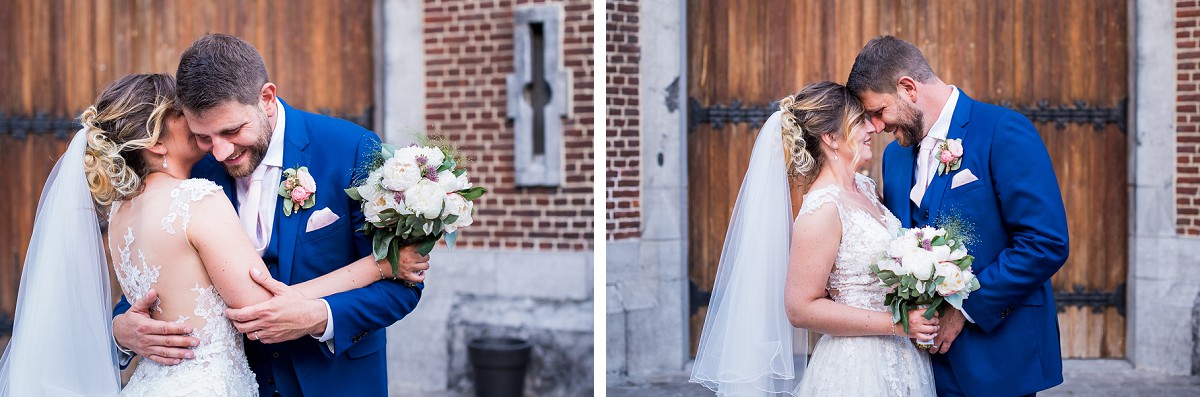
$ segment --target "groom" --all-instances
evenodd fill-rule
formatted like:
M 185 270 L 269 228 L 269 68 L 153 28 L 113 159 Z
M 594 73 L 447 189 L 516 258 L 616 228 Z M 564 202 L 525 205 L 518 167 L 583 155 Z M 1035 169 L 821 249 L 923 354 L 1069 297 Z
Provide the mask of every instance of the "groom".
M 249 340 L 245 345 L 248 360 L 258 379 L 260 396 L 387 396 L 385 328 L 413 311 L 421 295 L 421 284 L 411 287 L 398 280 L 387 280 L 320 299 L 309 299 L 284 285 L 308 281 L 371 254 L 371 239 L 355 232 L 365 219 L 358 204 L 342 191 L 352 184 L 355 172 L 368 162 L 379 146 L 378 136 L 350 122 L 296 110 L 276 97 L 276 86 L 269 81 L 264 62 L 254 47 L 238 37 L 209 33 L 191 44 L 181 57 L 177 73 L 178 98 L 198 145 L 211 153 L 192 169 L 193 177 L 209 179 L 222 186 L 240 215 L 243 225 L 273 277 L 255 279 L 275 295 L 266 302 L 239 309 L 227 309 L 226 314 Z M 123 299 L 112 322 L 118 346 L 166 365 L 191 357 L 187 346 L 197 343 L 182 325 L 152 320 L 145 313 L 154 297 L 150 294 L 131 308 Z M 316 181 L 315 206 L 285 215 L 279 187 L 284 169 L 306 167 Z M 400 279 L 421 283 L 429 261 L 410 246 L 401 251 Z
M 941 317 L 939 333 L 930 352 L 939 396 L 1028 396 L 1063 382 L 1056 310 L 1050 280 L 1068 257 L 1068 234 L 1063 203 L 1050 156 L 1032 123 L 1020 114 L 1005 108 L 974 101 L 956 87 L 945 84 L 933 72 L 920 50 L 910 43 L 889 35 L 871 39 L 857 56 L 846 85 L 861 99 L 875 127 L 892 133 L 897 139 L 885 149 L 883 164 L 883 193 L 886 206 L 908 227 L 938 225 L 950 219 L 968 225 L 969 251 L 975 258 L 973 269 L 982 286 L 964 302 L 962 311 L 951 308 Z M 952 153 L 942 153 L 948 142 L 961 139 L 960 159 Z M 961 159 L 959 168 L 939 173 L 939 165 Z

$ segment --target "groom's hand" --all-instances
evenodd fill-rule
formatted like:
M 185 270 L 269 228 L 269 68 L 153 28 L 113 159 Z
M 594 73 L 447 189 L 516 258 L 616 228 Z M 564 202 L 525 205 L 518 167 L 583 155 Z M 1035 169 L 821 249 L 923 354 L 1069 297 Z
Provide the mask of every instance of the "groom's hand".
M 141 356 L 163 365 L 173 365 L 181 363 L 183 359 L 193 359 L 195 354 L 189 349 L 198 345 L 200 339 L 187 335 L 192 332 L 191 327 L 184 324 L 155 320 L 150 317 L 150 311 L 157 299 L 157 292 L 152 289 L 141 299 L 133 302 L 129 310 L 113 319 L 114 338 L 119 345 Z
M 274 296 L 265 302 L 238 309 L 226 309 L 225 313 L 239 331 L 252 340 L 259 340 L 264 343 L 272 344 L 297 339 L 303 336 L 323 333 L 328 320 L 325 304 L 315 299 L 311 299 L 293 288 L 272 278 L 267 273 L 251 271 L 251 278 Z
M 961 332 L 965 322 L 965 317 L 960 311 L 950 306 L 941 319 L 940 328 L 937 336 L 934 340 L 934 346 L 930 348 L 929 353 L 934 354 L 940 353 L 945 354 L 950 348 L 952 343 Z

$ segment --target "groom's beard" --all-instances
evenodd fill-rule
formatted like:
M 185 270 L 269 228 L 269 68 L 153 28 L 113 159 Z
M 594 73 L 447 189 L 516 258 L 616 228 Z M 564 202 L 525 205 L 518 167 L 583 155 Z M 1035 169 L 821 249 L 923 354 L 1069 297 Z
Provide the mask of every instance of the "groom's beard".
M 250 157 L 250 161 L 240 166 L 232 168 L 228 166 L 225 167 L 230 176 L 236 178 L 243 178 L 252 174 L 265 157 L 265 154 L 268 149 L 271 137 L 273 133 L 269 120 L 264 112 L 260 112 L 258 122 L 259 131 L 263 131 L 253 145 L 246 148 Z
M 903 147 L 911 147 L 922 139 L 923 112 L 908 104 L 906 108 L 908 112 L 906 119 L 895 124 L 896 128 L 895 132 L 898 133 L 897 138 L 898 143 Z

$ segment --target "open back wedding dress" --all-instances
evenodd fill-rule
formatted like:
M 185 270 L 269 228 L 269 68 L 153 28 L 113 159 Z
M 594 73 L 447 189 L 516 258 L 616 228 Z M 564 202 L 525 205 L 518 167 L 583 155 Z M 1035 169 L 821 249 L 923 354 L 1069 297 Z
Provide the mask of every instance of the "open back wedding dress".
M 258 387 L 253 373 L 247 363 L 241 335 L 224 315 L 225 304 L 209 278 L 197 252 L 188 240 L 186 232 L 191 216 L 191 206 L 203 200 L 223 200 L 220 186 L 203 179 L 174 180 L 163 177 L 156 186 L 148 184 L 145 192 L 128 201 L 114 203 L 109 214 L 109 244 L 114 270 L 125 295 L 131 302 L 142 298 L 153 287 L 160 297 L 151 314 L 155 319 L 190 324 L 200 342 L 193 350 L 195 357 L 173 366 L 164 366 L 147 359 L 141 360 L 128 384 L 122 392 L 122 396 L 256 396 Z

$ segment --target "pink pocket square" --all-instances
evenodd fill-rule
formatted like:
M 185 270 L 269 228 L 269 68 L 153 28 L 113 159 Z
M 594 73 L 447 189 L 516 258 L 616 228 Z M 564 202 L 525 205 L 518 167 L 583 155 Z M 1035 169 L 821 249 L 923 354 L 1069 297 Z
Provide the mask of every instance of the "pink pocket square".
M 323 228 L 337 221 L 340 217 L 334 213 L 328 208 L 324 208 L 318 211 L 317 211 L 310 216 L 307 222 L 306 233 Z

